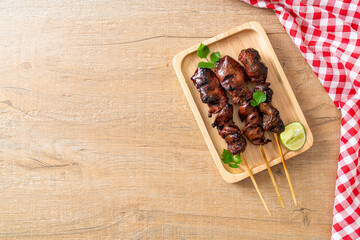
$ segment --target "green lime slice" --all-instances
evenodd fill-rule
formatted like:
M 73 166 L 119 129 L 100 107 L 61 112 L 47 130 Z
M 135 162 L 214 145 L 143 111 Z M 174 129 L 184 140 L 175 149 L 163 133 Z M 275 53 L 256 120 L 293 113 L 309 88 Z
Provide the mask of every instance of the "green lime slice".
M 294 122 L 287 125 L 286 125 L 285 129 L 280 135 L 280 139 L 283 145 L 288 149 L 292 151 L 296 151 L 302 148 L 304 145 L 306 141 L 306 135 L 304 126 L 299 122 Z

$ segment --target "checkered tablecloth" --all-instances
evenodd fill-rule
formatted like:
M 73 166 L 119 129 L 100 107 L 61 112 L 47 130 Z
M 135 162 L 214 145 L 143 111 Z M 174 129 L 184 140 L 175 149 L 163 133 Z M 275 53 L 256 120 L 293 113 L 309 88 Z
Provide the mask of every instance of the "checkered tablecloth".
M 342 113 L 341 128 L 340 151 L 336 184 L 333 218 L 332 239 L 360 239 L 360 198 L 359 194 L 360 188 L 359 184 L 360 178 L 359 154 L 360 124 L 360 58 L 360 2 L 355 0 L 310 0 L 306 1 L 284 0 L 279 1 L 271 0 L 242 0 L 257 7 L 273 9 L 284 28 L 318 77 L 331 98 Z

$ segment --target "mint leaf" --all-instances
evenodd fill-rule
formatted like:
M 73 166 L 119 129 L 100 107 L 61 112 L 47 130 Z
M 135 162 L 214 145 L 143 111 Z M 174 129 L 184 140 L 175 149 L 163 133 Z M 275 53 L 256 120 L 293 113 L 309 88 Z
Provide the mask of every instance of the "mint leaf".
M 197 53 L 197 55 L 201 58 L 206 58 L 210 51 L 209 47 L 205 45 L 202 42 L 198 48 Z
M 203 68 L 209 68 L 210 69 L 215 67 L 214 63 L 208 62 L 199 62 L 198 65 L 198 67 Z
M 217 52 L 213 52 L 210 56 L 210 61 L 215 64 L 216 64 L 217 60 L 218 62 L 220 58 L 220 52 L 219 51 Z
M 251 102 L 251 106 L 255 107 L 258 106 L 258 103 L 252 99 L 251 98 L 250 104 Z
M 228 165 L 232 168 L 238 168 L 240 167 L 236 164 L 230 164 Z
M 240 155 L 235 155 L 233 158 L 233 162 L 237 164 L 240 164 L 242 160 Z
M 265 101 L 266 99 L 266 94 L 260 91 L 257 91 L 253 93 L 253 98 L 257 103 L 258 104 L 259 104 Z

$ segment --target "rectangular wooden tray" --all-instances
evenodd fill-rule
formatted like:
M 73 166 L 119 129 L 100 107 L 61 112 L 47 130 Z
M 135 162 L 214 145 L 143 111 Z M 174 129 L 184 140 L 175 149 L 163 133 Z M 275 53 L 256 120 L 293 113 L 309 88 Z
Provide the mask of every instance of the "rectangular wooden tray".
M 262 26 L 257 22 L 249 22 L 202 42 L 209 46 L 211 52 L 221 51 L 221 56 L 228 55 L 237 60 L 239 52 L 243 49 L 251 47 L 258 50 L 262 59 L 268 67 L 268 76 L 267 81 L 271 83 L 271 87 L 274 91 L 272 103 L 280 112 L 280 115 L 285 124 L 296 121 L 301 122 L 305 127 L 307 139 L 305 145 L 299 151 L 290 151 L 282 147 L 285 159 L 289 159 L 309 149 L 313 143 L 313 136 L 305 118 L 271 44 Z M 173 64 L 176 73 L 186 97 L 212 156 L 221 175 L 226 182 L 232 183 L 240 181 L 249 176 L 242 163 L 238 169 L 231 168 L 221 162 L 221 157 L 222 151 L 227 147 L 226 143 L 218 134 L 217 130 L 211 126 L 215 116 L 208 118 L 208 106 L 202 103 L 198 92 L 191 80 L 191 77 L 194 73 L 200 60 L 196 52 L 199 44 L 181 52 L 174 57 Z M 248 142 L 244 155 L 254 175 L 255 174 L 266 169 L 266 166 L 263 160 L 258 146 L 254 146 Z M 278 151 L 273 133 L 266 131 L 266 136 L 273 141 L 265 145 L 264 149 L 271 167 L 282 162 Z M 234 120 L 238 126 L 242 128 L 244 124 L 240 120 L 237 113 L 237 107 L 234 106 Z

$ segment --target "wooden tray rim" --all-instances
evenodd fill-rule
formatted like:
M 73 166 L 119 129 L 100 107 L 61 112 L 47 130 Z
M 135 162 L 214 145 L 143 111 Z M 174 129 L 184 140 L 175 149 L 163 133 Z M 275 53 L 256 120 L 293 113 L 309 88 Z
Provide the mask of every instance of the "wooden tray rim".
M 207 130 L 205 124 L 205 122 L 201 115 L 193 98 L 181 68 L 183 61 L 187 55 L 197 51 L 199 44 L 197 44 L 175 55 L 173 59 L 173 66 L 181 86 L 203 136 L 220 174 L 225 181 L 229 183 L 235 183 L 249 177 L 249 174 L 245 171 L 239 174 L 234 174 L 229 172 L 225 169 Z M 284 159 L 287 160 L 310 149 L 313 144 L 313 136 L 309 126 L 305 118 L 298 102 L 284 72 L 267 35 L 261 24 L 255 21 L 251 21 L 217 35 L 209 39 L 202 41 L 203 44 L 209 45 L 213 43 L 245 30 L 252 30 L 258 32 L 264 39 L 265 43 L 269 46 L 268 50 L 274 57 L 274 62 L 276 70 L 279 74 L 282 82 L 288 90 L 289 97 L 294 106 L 301 110 L 299 113 L 300 118 L 299 121 L 306 124 L 308 128 L 306 141 L 310 145 L 306 148 L 305 146 L 297 151 L 291 151 L 284 154 Z M 252 174 L 256 174 L 266 169 L 266 165 L 264 164 L 251 169 Z M 281 163 L 281 159 L 280 156 L 269 162 L 270 167 Z

